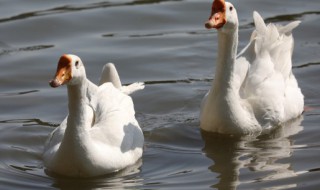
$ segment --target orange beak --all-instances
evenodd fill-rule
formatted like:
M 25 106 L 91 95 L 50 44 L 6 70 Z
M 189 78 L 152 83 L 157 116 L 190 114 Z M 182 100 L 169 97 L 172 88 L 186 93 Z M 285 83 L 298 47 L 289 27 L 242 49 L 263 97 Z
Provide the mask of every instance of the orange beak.
M 221 28 L 226 22 L 226 8 L 225 1 L 223 0 L 215 0 L 212 5 L 212 9 L 211 14 L 208 21 L 205 23 L 205 27 L 208 29 L 216 28 L 217 29 Z
M 66 83 L 72 79 L 71 68 L 71 63 L 72 61 L 70 57 L 67 56 L 69 55 L 62 55 L 58 63 L 57 70 L 54 79 L 49 82 L 50 86 L 54 88 L 58 87 L 65 84 Z

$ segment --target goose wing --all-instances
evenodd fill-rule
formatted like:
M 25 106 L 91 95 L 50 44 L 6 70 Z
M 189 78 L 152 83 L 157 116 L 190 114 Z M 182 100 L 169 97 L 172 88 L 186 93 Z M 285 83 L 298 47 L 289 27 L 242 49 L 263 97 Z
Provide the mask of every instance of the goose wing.
M 260 123 L 265 126 L 271 126 L 278 125 L 281 121 L 285 120 L 286 106 L 285 108 L 287 86 L 292 82 L 293 75 L 292 74 L 292 64 L 291 60 L 293 49 L 293 45 L 292 30 L 299 25 L 299 21 L 292 22 L 285 26 L 270 24 L 266 25 L 261 16 L 255 11 L 253 15 L 255 25 L 255 29 L 252 34 L 250 41 L 246 48 L 239 54 L 238 59 L 249 64 L 249 68 L 240 90 L 240 94 L 251 104 L 255 113 L 256 117 L 260 119 Z
M 101 143 L 105 143 L 109 146 L 119 147 L 123 150 L 129 150 L 136 144 L 141 144 L 143 141 L 143 135 L 138 123 L 135 117 L 134 105 L 131 97 L 121 92 L 121 91 L 114 87 L 112 83 L 103 83 L 99 88 L 97 93 L 91 101 L 91 105 L 94 111 L 95 117 L 95 122 L 92 128 L 91 133 L 92 138 Z

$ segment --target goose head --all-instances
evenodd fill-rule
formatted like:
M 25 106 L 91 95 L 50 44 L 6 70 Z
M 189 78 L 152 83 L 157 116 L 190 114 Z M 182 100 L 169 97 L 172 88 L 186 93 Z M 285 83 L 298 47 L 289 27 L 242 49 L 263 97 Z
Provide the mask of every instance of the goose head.
M 53 80 L 50 81 L 50 86 L 54 88 L 58 87 L 65 84 L 70 85 L 75 85 L 81 83 L 81 82 L 85 77 L 86 79 L 85 69 L 83 64 L 81 60 L 78 56 L 70 54 L 65 54 L 60 57 L 58 64 L 56 73 Z
M 222 32 L 227 33 L 234 30 L 238 27 L 238 19 L 236 10 L 232 4 L 223 0 L 214 0 L 212 7 L 211 14 L 208 20 L 205 24 L 206 29 L 210 29 L 214 28 Z

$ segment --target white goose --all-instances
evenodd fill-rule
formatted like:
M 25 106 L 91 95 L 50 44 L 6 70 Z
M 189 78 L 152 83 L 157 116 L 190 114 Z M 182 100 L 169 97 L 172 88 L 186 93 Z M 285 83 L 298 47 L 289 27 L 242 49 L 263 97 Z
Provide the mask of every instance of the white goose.
M 238 35 L 238 20 L 236 10 L 232 4 L 223 0 L 215 0 L 213 3 L 211 16 L 205 25 L 207 29 L 216 28 L 218 32 L 218 54 L 216 64 L 215 80 L 213 82 L 211 90 L 206 94 L 201 104 L 200 123 L 200 127 L 205 131 L 236 135 L 243 135 L 258 134 L 266 132 L 284 123 L 301 115 L 303 111 L 304 103 L 304 98 L 302 93 L 292 72 L 292 65 L 293 39 L 291 31 L 299 25 L 299 21 L 292 22 L 285 26 L 280 26 L 272 24 L 266 25 L 260 15 L 255 11 L 253 15 L 256 28 L 247 47 L 245 47 L 237 57 Z
M 134 105 L 130 97 L 118 89 L 119 88 L 129 93 L 143 88 L 143 83 L 136 83 L 130 87 L 122 87 L 119 77 L 113 64 L 107 64 L 104 69 L 101 79 L 102 85 L 98 87 L 87 79 L 84 65 L 79 57 L 68 54 L 61 57 L 59 61 L 55 78 L 49 83 L 53 87 L 57 87 L 66 83 L 68 91 L 69 109 L 69 114 L 59 127 L 52 132 L 47 141 L 43 152 L 44 166 L 50 171 L 62 175 L 74 177 L 92 177 L 114 172 L 136 163 L 142 155 L 143 150 L 144 136 L 135 117 Z

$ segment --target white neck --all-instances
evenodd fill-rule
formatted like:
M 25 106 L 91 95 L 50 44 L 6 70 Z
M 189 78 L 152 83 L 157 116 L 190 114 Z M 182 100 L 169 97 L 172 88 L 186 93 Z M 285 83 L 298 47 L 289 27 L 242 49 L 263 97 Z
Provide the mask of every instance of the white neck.
M 85 118 L 85 109 L 89 102 L 88 103 L 87 92 L 87 88 L 88 84 L 86 80 L 85 79 L 80 83 L 82 84 L 72 85 L 68 85 L 67 90 L 68 88 L 68 97 L 69 105 L 68 103 L 69 112 L 68 127 L 78 127 L 74 125 L 83 126 L 87 123 L 85 121 L 80 118 Z
M 234 75 L 234 66 L 236 58 L 237 49 L 238 43 L 238 29 L 237 29 L 231 33 L 226 34 L 220 31 L 218 33 L 218 56 L 216 66 L 215 78 L 213 82 L 213 92 L 218 93 L 221 95 L 226 95 L 227 91 L 232 89 L 233 88 L 232 83 Z
M 68 107 L 69 109 L 69 113 L 67 122 L 67 126 L 63 141 L 62 143 L 68 146 L 73 145 L 78 146 L 77 143 L 84 141 L 87 134 L 87 129 L 91 128 L 93 120 L 93 114 L 92 110 L 89 106 L 89 100 L 87 95 L 88 87 L 90 83 L 85 77 L 79 84 L 73 85 L 67 85 L 69 103 Z M 82 139 L 81 141 L 78 139 Z
M 237 29 L 231 33 L 227 34 L 220 31 L 218 32 L 219 45 L 218 56 L 216 66 L 215 78 L 212 85 L 212 89 L 208 95 L 206 103 L 203 110 L 202 122 L 204 123 L 204 128 L 209 130 L 212 124 L 219 128 L 220 127 L 228 127 L 230 132 L 230 126 L 236 134 L 240 127 L 247 125 L 250 118 L 248 115 L 248 112 L 244 106 L 243 102 L 240 97 L 238 88 L 235 84 L 235 72 L 236 56 L 238 41 L 238 31 Z M 219 131 L 225 130 L 224 128 Z

